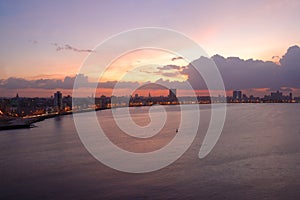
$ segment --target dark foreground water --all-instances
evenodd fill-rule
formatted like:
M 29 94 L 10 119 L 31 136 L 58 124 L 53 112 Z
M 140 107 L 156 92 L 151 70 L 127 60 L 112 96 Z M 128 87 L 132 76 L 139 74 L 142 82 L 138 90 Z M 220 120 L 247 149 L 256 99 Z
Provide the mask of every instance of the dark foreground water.
M 204 117 L 201 123 L 201 128 L 193 144 L 181 158 L 169 166 L 158 171 L 145 174 L 132 174 L 116 171 L 100 163 L 88 153 L 80 141 L 75 129 L 72 116 L 64 116 L 47 120 L 36 124 L 37 128 L 4 131 L 0 131 L 0 199 L 252 199 L 300 199 L 300 104 L 237 104 L 228 106 L 227 118 L 223 132 L 216 146 L 208 156 L 200 160 L 198 154 L 210 110 L 208 106 L 200 106 Z M 148 108 L 132 108 L 132 113 L 138 123 L 145 126 L 150 120 L 143 114 L 147 112 Z M 101 111 L 97 114 L 108 130 L 116 131 L 109 111 Z M 180 111 L 174 106 L 166 108 L 175 116 Z M 148 146 L 156 146 L 154 140 Z M 173 117 L 170 126 L 175 122 Z M 140 147 L 136 147 L 138 152 Z

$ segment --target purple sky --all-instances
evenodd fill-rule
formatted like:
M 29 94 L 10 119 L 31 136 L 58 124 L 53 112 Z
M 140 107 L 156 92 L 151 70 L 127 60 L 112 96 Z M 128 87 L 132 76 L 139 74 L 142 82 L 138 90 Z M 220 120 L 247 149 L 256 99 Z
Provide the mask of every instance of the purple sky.
M 3 82 L 12 77 L 25 79 L 29 81 L 39 79 L 63 79 L 67 76 L 74 76 L 88 52 L 108 37 L 119 32 L 134 28 L 154 26 L 172 29 L 183 33 L 199 43 L 210 56 L 218 54 L 226 58 L 232 56 L 247 60 L 252 58 L 267 61 L 278 61 L 286 53 L 288 48 L 295 45 L 300 45 L 300 28 L 299 24 L 300 14 L 300 1 L 294 0 L 287 1 L 269 0 L 245 1 L 191 1 L 165 0 L 155 1 L 52 1 L 23 0 L 25 1 L 3 0 L 0 3 L 0 23 L 1 27 L 0 38 L 0 75 L 2 89 L 8 89 Z M 295 77 L 296 67 L 292 70 L 286 70 L 280 75 L 281 79 L 291 79 L 294 83 L 277 84 L 271 83 L 264 85 L 258 83 L 259 87 L 276 87 L 281 86 L 294 87 L 299 85 Z M 230 69 L 247 76 L 247 69 L 239 69 L 240 66 L 235 66 Z M 251 74 L 261 74 L 261 68 L 255 63 L 255 67 L 251 69 Z M 283 83 L 287 80 L 281 80 L 276 83 Z M 229 76 L 225 74 L 225 79 Z M 251 75 L 246 79 L 251 79 Z

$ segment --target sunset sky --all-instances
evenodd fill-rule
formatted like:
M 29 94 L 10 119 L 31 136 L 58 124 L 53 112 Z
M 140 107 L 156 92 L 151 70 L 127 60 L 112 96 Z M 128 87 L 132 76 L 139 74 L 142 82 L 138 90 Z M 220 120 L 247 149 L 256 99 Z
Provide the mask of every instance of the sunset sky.
M 261 60 L 262 65 L 270 65 L 269 60 L 280 64 L 272 68 L 281 67 L 280 60 L 287 52 L 290 47 L 300 44 L 300 28 L 299 24 L 300 14 L 300 0 L 270 0 L 238 1 L 234 0 L 222 1 L 176 0 L 146 1 L 68 1 L 0 0 L 0 7 L 0 87 L 1 96 L 12 96 L 23 91 L 25 96 L 36 95 L 49 96 L 54 91 L 61 88 L 46 89 L 42 88 L 21 88 L 9 86 L 8 81 L 14 81 L 20 79 L 29 81 L 42 79 L 57 80 L 64 80 L 66 76 L 72 77 L 78 73 L 79 68 L 86 57 L 97 45 L 112 35 L 134 28 L 149 27 L 159 27 L 171 29 L 181 32 L 195 41 L 211 56 L 218 54 L 223 58 L 232 57 L 237 57 L 246 63 L 247 59 Z M 111 70 L 111 74 L 107 76 L 114 80 L 117 73 L 119 64 L 128 67 L 122 68 L 123 72 L 134 69 L 133 63 L 143 60 L 155 62 L 162 66 L 171 64 L 181 67 L 189 64 L 180 59 L 173 62 L 170 61 L 173 55 L 148 51 L 144 54 L 140 52 L 130 55 L 116 62 L 115 71 Z M 124 79 L 124 81 L 156 81 L 160 78 L 172 81 L 182 81 L 188 79 L 188 73 L 183 72 L 184 68 L 167 69 L 167 73 L 160 73 L 152 68 L 152 72 L 148 74 L 132 76 L 134 80 Z M 283 81 L 282 85 L 273 84 L 248 86 L 239 89 L 264 88 L 271 89 L 281 87 L 289 87 L 298 92 L 298 82 L 287 83 Z M 292 54 L 297 53 L 298 49 L 294 48 Z M 260 75 L 260 68 L 256 71 Z M 295 67 L 286 74 L 296 69 Z M 300 72 L 298 67 L 296 73 Z M 255 62 L 256 70 L 258 65 Z

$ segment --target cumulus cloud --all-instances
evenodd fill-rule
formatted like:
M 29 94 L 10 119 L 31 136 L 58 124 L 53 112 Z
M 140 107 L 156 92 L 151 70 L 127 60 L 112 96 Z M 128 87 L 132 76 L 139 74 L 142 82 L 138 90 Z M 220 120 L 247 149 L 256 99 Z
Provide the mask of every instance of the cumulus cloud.
M 289 48 L 286 54 L 280 59 L 279 64 L 273 62 L 249 59 L 247 60 L 241 59 L 237 57 L 231 57 L 225 58 L 219 55 L 216 55 L 211 58 L 202 57 L 194 61 L 183 70 L 182 73 L 188 76 L 188 81 L 192 84 L 195 89 L 206 89 L 205 83 L 197 71 L 193 68 L 193 64 L 201 68 L 202 65 L 213 65 L 212 61 L 214 61 L 218 68 L 222 76 L 226 90 L 238 89 L 263 88 L 270 88 L 274 90 L 286 88 L 300 88 L 300 49 L 297 45 Z
M 267 87 L 272 88 L 278 88 L 282 85 L 281 67 L 273 62 L 267 61 L 267 62 L 259 60 L 252 60 L 254 59 L 245 60 L 235 57 L 224 58 L 224 57 L 217 55 L 212 57 L 212 58 L 218 67 L 220 71 L 224 81 L 226 89 L 230 90 L 239 88 L 240 89 L 259 88 L 263 88 Z
M 299 88 L 300 86 L 300 78 L 299 80 L 300 74 L 300 48 L 297 46 L 293 46 L 288 49 L 286 54 L 280 59 L 280 63 L 282 67 L 282 76 L 283 86 L 290 87 L 294 87 Z
M 52 43 L 52 45 L 56 47 L 56 51 L 69 50 L 81 53 L 88 52 L 88 53 L 92 52 L 96 52 L 94 50 L 88 49 L 79 49 L 72 46 L 68 44 L 63 45 L 65 46 L 60 46 L 60 45 L 56 43 Z

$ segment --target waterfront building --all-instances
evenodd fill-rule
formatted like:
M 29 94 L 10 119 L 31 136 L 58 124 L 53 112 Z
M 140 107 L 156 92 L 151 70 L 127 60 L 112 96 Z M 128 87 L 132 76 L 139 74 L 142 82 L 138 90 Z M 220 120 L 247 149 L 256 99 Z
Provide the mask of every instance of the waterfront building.
M 234 90 L 233 93 L 233 99 L 236 100 L 241 100 L 242 98 L 242 91 L 238 90 Z
M 176 97 L 177 93 L 176 95 L 176 89 L 169 89 L 169 93 L 168 97 L 171 98 L 178 98 Z
M 58 92 L 54 93 L 54 107 L 56 108 L 57 112 L 59 112 L 63 110 L 63 103 L 62 98 L 63 100 L 62 95 L 63 94 L 59 91 L 56 91 Z

